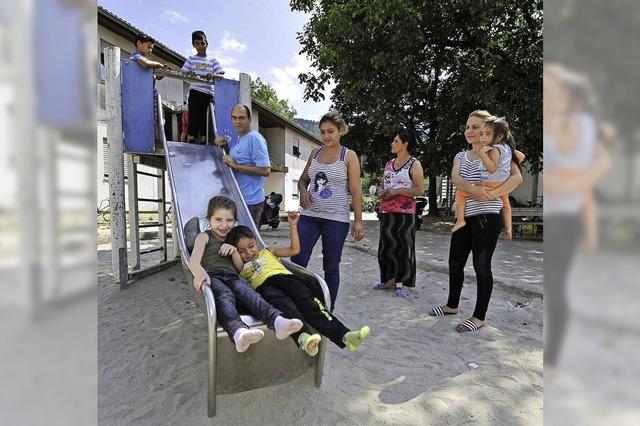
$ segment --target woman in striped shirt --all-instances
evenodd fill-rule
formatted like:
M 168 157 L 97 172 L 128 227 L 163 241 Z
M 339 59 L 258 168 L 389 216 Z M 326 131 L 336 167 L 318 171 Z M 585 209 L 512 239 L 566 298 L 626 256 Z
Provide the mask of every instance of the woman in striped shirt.
M 522 176 L 516 162 L 511 162 L 511 175 L 502 185 L 494 189 L 472 184 L 481 180 L 482 166 L 480 152 L 483 145 L 480 141 L 480 133 L 486 120 L 492 115 L 486 111 L 478 110 L 470 114 L 467 121 L 464 134 L 470 148 L 457 154 L 453 163 L 451 179 L 458 189 L 469 194 L 464 212 L 466 225 L 452 233 L 449 256 L 449 295 L 447 304 L 433 308 L 429 314 L 433 316 L 457 315 L 464 278 L 464 269 L 469 253 L 473 253 L 473 263 L 477 281 L 477 298 L 474 313 L 470 318 L 457 325 L 456 330 L 460 332 L 474 331 L 484 326 L 486 313 L 490 299 L 493 285 L 491 262 L 500 232 L 502 223 L 500 213 L 502 202 L 499 197 L 514 190 L 522 181 Z
M 336 111 L 330 111 L 321 118 L 319 126 L 323 146 L 313 150 L 299 179 L 298 186 L 302 210 L 298 228 L 301 246 L 299 254 L 290 258 L 295 263 L 306 268 L 316 242 L 322 237 L 323 268 L 326 283 L 329 289 L 331 300 L 330 311 L 334 308 L 340 281 L 339 268 L 343 246 L 350 229 L 349 192 L 353 200 L 354 218 L 352 233 L 354 238 L 359 241 L 365 236 L 362 220 L 362 196 L 359 160 L 355 152 L 341 145 L 341 136 L 347 133 L 348 128 L 340 113 Z

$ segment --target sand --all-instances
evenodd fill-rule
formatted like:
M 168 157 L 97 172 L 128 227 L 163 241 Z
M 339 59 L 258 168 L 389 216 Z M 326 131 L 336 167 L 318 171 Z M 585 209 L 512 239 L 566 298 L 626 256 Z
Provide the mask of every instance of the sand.
M 102 249 L 98 253 L 98 359 L 99 423 L 103 425 L 197 425 L 218 424 L 241 425 L 318 424 L 345 425 L 392 424 L 464 424 L 468 423 L 517 425 L 542 424 L 542 298 L 498 286 L 494 289 L 486 326 L 478 332 L 459 334 L 453 329 L 457 323 L 471 314 L 475 300 L 475 283 L 464 286 L 460 315 L 436 319 L 426 315 L 431 307 L 446 300 L 447 276 L 438 270 L 420 269 L 416 289 L 408 299 L 394 298 L 391 293 L 369 289 L 378 274 L 375 255 L 347 246 L 343 254 L 342 283 L 335 312 L 347 325 L 355 328 L 367 323 L 372 329 L 371 337 L 359 352 L 352 353 L 330 344 L 327 351 L 322 388 L 315 388 L 311 371 L 287 384 L 231 395 L 219 395 L 217 414 L 213 420 L 206 417 L 207 359 L 205 316 L 195 302 L 199 295 L 184 281 L 180 265 L 136 282 L 127 290 L 120 291 L 112 283 L 109 269 L 110 253 Z M 264 234 L 269 244 L 285 245 L 287 230 Z M 321 260 L 317 246 L 309 269 L 321 271 Z M 531 243 L 518 250 L 523 257 L 532 249 L 542 251 L 542 243 Z M 448 247 L 433 247 L 445 256 Z M 476 363 L 478 368 L 469 368 L 468 363 Z M 376 223 L 367 223 L 367 229 L 375 227 Z M 419 238 L 433 237 L 423 232 Z M 288 340 L 281 344 L 294 344 Z

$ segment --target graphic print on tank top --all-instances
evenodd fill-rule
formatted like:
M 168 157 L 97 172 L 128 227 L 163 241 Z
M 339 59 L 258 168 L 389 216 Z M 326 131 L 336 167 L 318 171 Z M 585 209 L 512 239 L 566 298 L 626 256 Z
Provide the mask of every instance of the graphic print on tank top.
M 313 192 L 317 193 L 321 199 L 329 199 L 333 195 L 331 189 L 325 186 L 329 183 L 329 181 L 326 175 L 323 171 L 320 171 L 315 174 L 313 185 Z
M 412 157 L 396 171 L 394 164 L 395 159 L 389 160 L 385 167 L 383 175 L 383 189 L 408 189 L 414 186 L 411 176 L 411 168 L 416 159 Z M 416 206 L 415 198 L 413 196 L 395 195 L 387 199 L 381 199 L 380 204 L 380 211 L 383 213 L 399 213 L 414 214 Z

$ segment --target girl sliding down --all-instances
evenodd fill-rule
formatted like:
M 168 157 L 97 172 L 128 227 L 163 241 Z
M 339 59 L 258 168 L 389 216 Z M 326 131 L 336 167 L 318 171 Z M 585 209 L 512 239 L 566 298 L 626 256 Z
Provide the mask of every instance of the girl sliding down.
M 291 246 L 284 248 L 259 248 L 257 240 L 251 229 L 245 226 L 237 226 L 227 234 L 226 242 L 236 247 L 238 253 L 244 263 L 243 267 L 239 268 L 241 276 L 249 281 L 254 289 L 263 296 L 265 300 L 288 316 L 303 319 L 302 331 L 290 335 L 301 349 L 311 356 L 318 355 L 318 344 L 321 340 L 320 334 L 312 334 L 309 325 L 327 337 L 339 347 L 354 351 L 358 349 L 362 341 L 368 337 L 370 329 L 367 325 L 356 331 L 351 331 L 326 309 L 321 300 L 314 296 L 305 283 L 284 267 L 279 258 L 293 256 L 299 252 L 300 244 L 297 229 L 299 214 L 290 212 L 288 216 L 291 232 Z

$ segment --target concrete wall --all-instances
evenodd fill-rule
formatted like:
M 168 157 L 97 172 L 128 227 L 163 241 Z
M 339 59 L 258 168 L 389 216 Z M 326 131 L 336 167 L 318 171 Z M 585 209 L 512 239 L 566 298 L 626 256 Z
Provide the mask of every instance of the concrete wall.
M 522 173 L 523 179 L 523 183 L 510 194 L 512 196 L 516 199 L 519 204 L 526 206 L 528 202 L 535 202 L 543 195 L 542 174 L 534 175 L 529 172 L 527 167 L 523 167 Z M 538 183 L 536 195 L 534 193 L 536 179 Z
M 282 192 L 284 199 L 283 203 L 285 210 L 291 211 L 299 209 L 299 200 L 297 187 L 297 183 L 305 167 L 312 150 L 321 145 L 306 136 L 288 127 L 286 131 L 284 155 L 285 159 L 284 164 L 288 167 L 288 171 L 284 178 L 284 192 Z M 296 144 L 299 147 L 300 157 L 293 156 L 293 148 Z
M 284 164 L 285 136 L 285 128 L 269 128 L 265 129 L 261 128 L 259 131 L 262 136 L 266 139 L 270 158 L 271 158 L 279 163 Z

